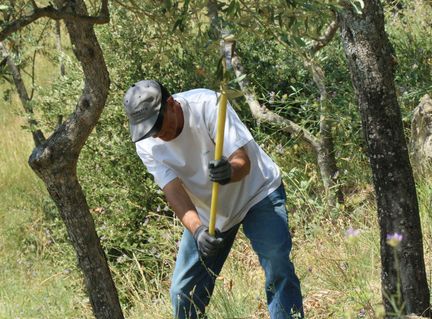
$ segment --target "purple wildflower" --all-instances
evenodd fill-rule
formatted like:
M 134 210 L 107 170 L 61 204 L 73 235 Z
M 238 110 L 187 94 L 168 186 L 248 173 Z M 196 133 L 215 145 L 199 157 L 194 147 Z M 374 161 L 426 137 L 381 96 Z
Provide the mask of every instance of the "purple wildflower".
M 395 233 L 391 234 L 387 234 L 386 240 L 387 244 L 391 246 L 392 247 L 397 247 L 403 239 L 403 235 L 398 233 Z
M 352 227 L 351 227 L 346 231 L 345 236 L 345 237 L 349 239 L 352 238 L 356 237 L 360 234 L 360 230 L 359 229 L 355 229 Z

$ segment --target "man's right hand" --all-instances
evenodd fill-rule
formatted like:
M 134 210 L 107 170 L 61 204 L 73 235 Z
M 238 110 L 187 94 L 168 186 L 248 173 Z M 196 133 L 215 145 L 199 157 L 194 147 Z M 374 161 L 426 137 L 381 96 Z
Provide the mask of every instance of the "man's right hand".
M 215 237 L 209 234 L 208 227 L 204 225 L 200 225 L 195 231 L 193 235 L 198 247 L 200 254 L 204 257 L 208 257 L 215 256 L 219 250 L 222 244 L 223 238 L 219 237 Z M 216 235 L 218 232 L 216 230 Z

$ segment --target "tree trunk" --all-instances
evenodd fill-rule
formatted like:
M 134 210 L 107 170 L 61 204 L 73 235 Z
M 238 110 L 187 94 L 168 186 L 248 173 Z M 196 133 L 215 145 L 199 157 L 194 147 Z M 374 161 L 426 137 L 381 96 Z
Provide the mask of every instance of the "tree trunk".
M 361 114 L 363 131 L 367 145 L 377 203 L 380 233 L 382 273 L 381 274 L 383 299 L 387 318 L 394 318 L 396 311 L 401 310 L 403 314 L 429 315 L 429 291 L 426 277 L 423 251 L 422 236 L 416 191 L 401 119 L 401 115 L 394 84 L 394 59 L 392 47 L 385 32 L 383 8 L 379 0 L 365 0 L 362 14 L 356 13 L 350 4 L 346 2 L 346 7 L 341 13 L 341 35 Z M 387 244 L 387 236 L 394 233 L 402 234 L 403 238 L 399 246 L 394 248 Z M 395 310 L 390 301 L 391 297 L 397 303 Z
M 309 69 L 318 88 L 320 93 L 320 126 L 318 144 L 315 148 L 317 156 L 317 161 L 320 171 L 322 181 L 326 192 L 327 204 L 331 207 L 335 207 L 337 203 L 344 203 L 344 197 L 338 181 L 338 176 L 339 172 L 336 161 L 332 129 L 333 121 L 331 118 L 331 106 L 328 100 L 324 72 L 320 66 L 312 61 L 305 63 Z
M 70 19 L 65 21 L 75 55 L 81 63 L 84 74 L 84 86 L 82 94 L 77 104 L 75 112 L 64 123 L 58 127 L 51 137 L 33 151 L 28 162 L 32 168 L 45 183 L 49 193 L 59 209 L 62 218 L 65 223 L 70 239 L 76 251 L 80 268 L 82 269 L 87 289 L 93 309 L 96 318 L 115 319 L 123 317 L 116 289 L 110 273 L 106 258 L 95 230 L 95 226 L 84 194 L 78 181 L 76 173 L 76 166 L 81 149 L 98 120 L 106 102 L 109 88 L 109 76 L 102 52 L 94 32 L 93 25 L 83 21 L 74 21 Z M 87 10 L 82 0 L 69 1 L 65 0 L 57 0 L 56 4 L 71 13 L 83 16 L 87 16 Z
M 333 38 L 339 27 L 338 19 L 334 19 L 328 26 L 321 36 L 317 39 L 313 41 L 305 60 L 304 63 L 309 70 L 316 85 L 320 93 L 320 126 L 318 144 L 316 148 L 317 161 L 324 186 L 326 192 L 327 202 L 330 207 L 335 207 L 337 203 L 344 203 L 344 196 L 342 190 L 338 182 L 338 178 L 339 172 L 335 155 L 334 142 L 332 132 L 333 121 L 331 105 L 328 100 L 328 96 L 325 81 L 325 74 L 322 68 L 313 58 L 317 52 L 327 45 Z

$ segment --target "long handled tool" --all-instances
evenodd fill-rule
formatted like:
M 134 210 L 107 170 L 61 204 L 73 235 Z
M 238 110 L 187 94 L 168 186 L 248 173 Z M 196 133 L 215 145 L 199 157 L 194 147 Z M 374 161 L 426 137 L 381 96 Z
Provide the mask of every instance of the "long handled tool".
M 222 157 L 224 137 L 224 132 L 226 115 L 227 103 L 227 97 L 225 77 L 223 76 L 220 89 L 221 91 L 218 114 L 217 125 L 216 137 L 215 152 L 215 160 L 220 160 Z M 215 237 L 215 227 L 217 210 L 217 206 L 219 186 L 218 182 L 213 182 L 212 189 L 212 194 L 210 214 L 209 229 L 209 234 Z M 227 69 L 231 68 L 231 59 L 233 48 L 235 42 L 232 36 L 224 38 L 222 43 L 225 59 L 222 60 L 223 70 L 224 75 L 226 70 Z
M 226 93 L 222 87 L 221 89 L 221 93 L 219 107 L 217 125 L 216 141 L 215 150 L 215 160 L 219 160 L 222 158 L 222 154 L 224 138 L 224 133 L 226 113 L 227 102 L 227 98 Z M 209 234 L 213 236 L 215 235 L 215 226 L 217 210 L 218 193 L 219 187 L 219 183 L 213 181 L 212 190 L 212 194 L 210 214 L 209 229 Z

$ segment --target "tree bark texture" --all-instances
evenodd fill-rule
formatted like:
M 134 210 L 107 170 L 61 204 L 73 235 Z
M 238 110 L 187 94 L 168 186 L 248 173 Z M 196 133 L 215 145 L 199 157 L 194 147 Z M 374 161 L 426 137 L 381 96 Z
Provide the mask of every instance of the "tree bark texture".
M 402 313 L 429 316 L 430 298 L 425 269 L 421 228 L 416 191 L 411 166 L 409 161 L 407 145 L 404 135 L 400 109 L 397 99 L 394 82 L 394 59 L 392 47 L 385 32 L 383 8 L 379 0 L 365 0 L 362 14 L 356 13 L 347 0 L 345 9 L 340 13 L 341 25 L 341 36 L 361 114 L 364 137 L 366 141 L 376 195 L 380 233 L 382 271 L 381 275 L 383 299 L 387 318 L 395 318 L 395 311 L 403 308 Z M 386 243 L 387 235 L 394 233 L 402 234 L 403 238 L 399 246 L 395 249 Z M 391 305 L 390 298 L 394 298 L 397 303 L 397 310 Z
M 44 182 L 50 194 L 60 211 L 61 216 L 66 226 L 68 234 L 77 254 L 79 265 L 83 272 L 85 282 L 95 317 L 101 319 L 124 318 L 121 309 L 116 289 L 110 273 L 106 258 L 95 229 L 94 221 L 90 213 L 86 199 L 78 180 L 76 173 L 76 168 L 79 154 L 84 144 L 99 118 L 107 99 L 110 81 L 104 57 L 94 32 L 93 24 L 80 20 L 67 19 L 66 26 L 69 33 L 74 53 L 81 63 L 84 75 L 84 87 L 74 112 L 43 144 L 35 149 L 29 159 L 29 163 L 32 168 Z M 87 10 L 82 0 L 69 1 L 65 0 L 57 0 L 56 5 L 69 13 L 83 16 L 87 15 Z

